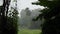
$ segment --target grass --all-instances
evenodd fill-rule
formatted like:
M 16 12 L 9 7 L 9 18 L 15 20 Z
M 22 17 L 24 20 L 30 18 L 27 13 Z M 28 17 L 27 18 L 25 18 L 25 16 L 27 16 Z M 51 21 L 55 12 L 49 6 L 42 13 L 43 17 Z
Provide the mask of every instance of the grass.
M 26 29 L 22 29 L 18 31 L 18 34 L 40 34 L 41 32 L 41 30 L 34 30 Z

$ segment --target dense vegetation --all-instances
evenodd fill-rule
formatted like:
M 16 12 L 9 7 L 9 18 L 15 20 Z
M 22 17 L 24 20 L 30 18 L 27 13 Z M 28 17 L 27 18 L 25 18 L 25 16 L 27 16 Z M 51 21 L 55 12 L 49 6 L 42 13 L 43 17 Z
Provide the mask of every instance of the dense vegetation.
M 40 5 L 46 7 L 44 9 L 40 11 L 42 13 L 38 15 L 40 16 L 37 16 L 37 18 L 32 20 L 35 21 L 39 19 L 42 21 L 44 21 L 42 25 L 41 24 L 42 28 L 42 34 L 60 34 L 60 0 L 37 0 L 40 2 L 31 3 L 33 4 Z M 9 12 L 9 8 L 11 0 L 3 0 L 3 3 L 0 7 L 0 34 L 17 34 L 17 31 L 19 33 L 18 34 L 40 34 L 40 30 L 28 30 L 28 29 L 20 31 L 19 32 L 16 30 L 18 30 L 17 24 L 18 18 L 18 14 L 17 7 L 14 8 L 12 6 L 10 11 Z M 27 15 L 29 15 L 31 14 L 27 12 Z M 14 1 L 18 2 L 15 0 L 14 0 Z M 17 6 L 17 4 L 15 5 Z M 34 24 L 33 22 L 32 24 Z M 12 12 L 12 10 L 13 10 L 13 11 Z
M 40 17 L 40 19 L 43 18 L 44 18 L 44 22 L 42 26 L 42 34 L 60 34 L 60 0 L 37 0 L 40 2 L 34 3 L 32 4 L 40 5 L 46 7 L 48 8 L 46 8 L 41 11 L 43 13 L 39 15 L 36 19 L 37 21 Z M 34 19 L 34 21 L 35 21 L 35 20 Z
M 3 0 L 3 3 L 0 7 L 0 34 L 17 34 L 17 22 L 18 18 L 17 20 L 18 16 L 18 11 L 15 9 L 13 8 L 12 10 L 14 11 L 9 11 L 9 7 L 11 0 Z

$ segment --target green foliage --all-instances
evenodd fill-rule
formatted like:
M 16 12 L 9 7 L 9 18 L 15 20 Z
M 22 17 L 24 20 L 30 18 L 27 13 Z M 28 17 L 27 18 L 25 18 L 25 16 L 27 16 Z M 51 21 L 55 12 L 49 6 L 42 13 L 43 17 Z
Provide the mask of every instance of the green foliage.
M 60 28 L 60 0 L 51 0 L 53 1 L 45 0 L 38 0 L 41 2 L 37 3 L 32 3 L 37 5 L 41 5 L 48 8 L 46 10 L 46 8 L 41 11 L 43 13 L 39 15 L 36 19 L 38 20 L 40 18 L 44 18 L 45 20 L 42 26 L 42 34 L 60 34 L 59 31 L 60 31 L 59 26 Z
M 3 4 L 4 5 L 0 6 L 0 34 L 17 34 L 17 27 L 18 15 L 18 11 L 15 9 L 11 9 L 14 11 L 8 11 L 9 9 L 10 1 L 12 0 L 3 0 Z M 11 14 L 11 12 L 12 12 L 12 13 Z M 9 15 L 8 16 L 8 14 L 9 14 Z
M 13 31 L 15 28 L 15 34 L 17 34 L 18 28 L 17 24 L 18 20 L 18 11 L 12 7 L 11 6 L 11 10 L 8 12 L 10 12 L 8 16 L 10 16 L 8 18 L 8 22 L 12 23 L 11 26 L 12 26 L 11 29 L 13 26 Z M 12 10 L 14 11 L 11 11 Z

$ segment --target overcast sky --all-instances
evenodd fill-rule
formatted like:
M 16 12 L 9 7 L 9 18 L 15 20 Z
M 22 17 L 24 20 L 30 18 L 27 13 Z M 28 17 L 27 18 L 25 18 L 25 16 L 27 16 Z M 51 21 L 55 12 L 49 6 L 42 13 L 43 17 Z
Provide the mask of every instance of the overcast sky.
M 36 5 L 32 5 L 32 2 L 35 2 L 39 0 L 17 0 L 17 7 L 20 14 L 21 10 L 27 8 L 27 7 L 31 10 L 40 8 L 44 8 L 42 6 Z M 11 5 L 14 6 L 14 4 Z
M 0 0 L 0 7 L 3 3 L 3 0 Z
M 33 5 L 30 3 L 35 2 L 39 0 L 17 0 L 17 6 L 19 13 L 20 13 L 22 9 L 24 9 L 28 7 L 28 8 L 34 10 L 32 9 L 42 8 L 44 7 L 37 5 Z M 15 6 L 13 2 L 11 2 L 11 5 L 14 7 Z M 3 0 L 0 0 L 0 5 L 1 5 Z
M 36 2 L 38 0 L 18 0 L 18 7 L 19 9 L 23 9 L 27 7 L 29 7 L 31 9 L 35 9 L 40 7 L 41 8 L 40 6 L 30 4 L 33 2 Z
M 32 5 L 32 2 L 36 2 L 38 0 L 17 0 L 17 7 L 20 12 L 21 10 L 26 8 L 29 7 L 27 8 L 34 10 L 32 9 L 42 8 L 44 7 L 37 5 Z M 13 3 L 12 6 L 14 5 Z

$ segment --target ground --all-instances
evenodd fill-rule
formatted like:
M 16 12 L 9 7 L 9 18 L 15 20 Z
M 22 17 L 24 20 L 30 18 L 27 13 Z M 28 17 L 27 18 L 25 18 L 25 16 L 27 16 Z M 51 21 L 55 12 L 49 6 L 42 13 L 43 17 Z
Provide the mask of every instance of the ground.
M 41 32 L 41 30 L 37 29 L 32 30 L 28 29 L 22 29 L 18 31 L 18 34 L 40 34 Z

